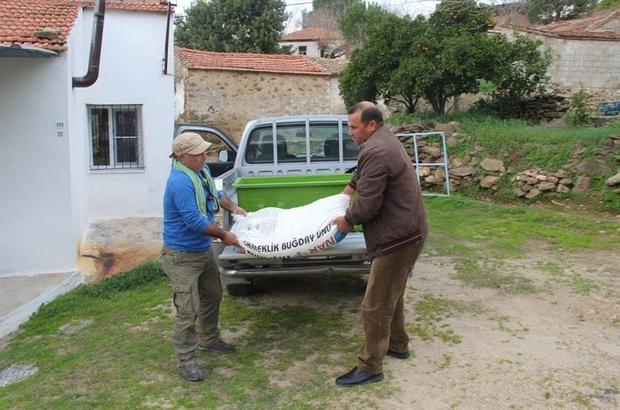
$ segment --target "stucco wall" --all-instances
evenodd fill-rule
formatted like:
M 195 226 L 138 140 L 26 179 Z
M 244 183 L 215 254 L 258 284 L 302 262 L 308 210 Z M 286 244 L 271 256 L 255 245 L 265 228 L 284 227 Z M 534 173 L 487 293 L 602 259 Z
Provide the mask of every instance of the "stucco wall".
M 222 129 L 238 141 L 247 122 L 252 119 L 271 116 L 310 114 L 345 114 L 346 110 L 338 89 L 338 82 L 325 75 L 300 75 L 210 70 L 209 71 L 192 69 L 186 70 L 177 69 L 177 74 L 182 74 L 176 78 L 177 96 L 181 93 L 180 89 L 184 89 L 183 114 L 177 120 L 181 122 L 212 124 Z
M 306 46 L 306 51 L 305 55 L 309 57 L 321 57 L 319 47 L 317 41 L 297 41 L 293 42 L 281 42 L 280 45 L 283 46 L 292 46 L 293 55 L 299 55 L 299 46 Z
M 174 117 L 174 54 L 170 40 L 168 75 L 162 73 L 162 61 L 164 54 L 166 14 L 137 11 L 126 11 L 107 9 L 105 18 L 104 35 L 99 78 L 95 84 L 89 88 L 73 89 L 72 93 L 73 99 L 72 110 L 75 114 L 75 128 L 71 134 L 85 142 L 89 140 L 86 104 L 134 104 L 142 106 L 143 144 L 144 169 L 120 170 L 89 170 L 90 144 L 85 144 L 77 154 L 80 158 L 73 172 L 86 174 L 86 185 L 79 188 L 88 195 L 87 213 L 90 222 L 117 218 L 162 216 L 162 193 L 171 166 L 168 156 L 173 135 Z M 89 9 L 84 14 L 83 32 L 79 42 L 72 47 L 80 52 L 75 53 L 73 75 L 81 76 L 86 73 L 90 43 L 90 32 L 93 10 Z
M 68 39 L 69 50 L 50 58 L 0 58 L 0 189 L 2 196 L 0 203 L 0 276 L 76 271 L 78 250 L 92 223 L 97 220 L 136 217 L 161 216 L 163 190 L 170 166 L 169 154 L 173 131 L 174 113 L 173 93 L 174 81 L 172 60 L 169 75 L 162 75 L 166 14 L 106 10 L 103 46 L 99 78 L 91 88 L 72 88 L 72 78 L 86 75 L 91 38 L 93 9 L 80 12 Z M 86 104 L 141 104 L 143 117 L 145 169 L 131 172 L 89 171 L 90 142 Z M 173 59 L 172 44 L 168 53 Z
M 77 249 L 72 216 L 69 157 L 69 137 L 67 97 L 69 87 L 67 83 L 67 57 L 40 58 L 0 58 L 0 190 L 2 198 L 0 205 L 0 276 L 46 272 L 66 272 L 75 270 Z M 56 122 L 64 122 L 64 129 L 56 129 Z

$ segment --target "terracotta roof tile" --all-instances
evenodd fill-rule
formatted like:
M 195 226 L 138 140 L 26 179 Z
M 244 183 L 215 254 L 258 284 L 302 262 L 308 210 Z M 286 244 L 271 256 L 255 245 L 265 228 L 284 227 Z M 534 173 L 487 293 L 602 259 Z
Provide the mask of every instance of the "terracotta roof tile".
M 66 39 L 77 15 L 78 8 L 75 3 L 58 0 L 24 0 L 20 1 L 6 0 L 0 0 L 0 44 L 9 46 L 14 43 L 38 47 L 56 51 L 66 50 Z M 37 38 L 36 33 L 45 28 L 58 29 L 58 37 L 51 39 Z
M 519 24 L 519 20 L 514 19 L 497 19 L 498 26 L 513 27 L 526 31 L 541 35 L 554 37 L 580 39 L 610 40 L 615 41 L 620 40 L 620 8 L 616 9 L 594 13 L 590 16 L 572 20 L 567 20 L 541 25 L 533 25 Z
M 289 34 L 283 35 L 281 41 L 306 41 L 329 40 L 342 40 L 343 38 L 339 31 L 331 31 L 324 28 L 318 27 L 310 27 Z
M 0 0 L 0 45 L 7 46 L 14 44 L 33 46 L 55 51 L 62 51 L 67 49 L 67 37 L 74 24 L 80 7 L 94 7 L 94 1 L 87 2 L 76 0 Z M 166 4 L 159 4 L 159 0 L 107 0 L 105 9 L 118 9 L 152 11 L 163 12 L 168 10 Z M 53 35 L 42 37 L 40 32 L 44 29 L 53 29 L 48 31 Z M 53 36 L 56 30 L 58 35 Z
M 595 13 L 588 17 L 551 23 L 541 26 L 532 27 L 532 29 L 543 33 L 547 33 L 561 37 L 584 38 L 615 39 L 620 39 L 620 30 L 617 28 L 620 23 L 620 9 L 605 11 Z M 616 19 L 616 31 L 604 27 L 606 23 Z
M 279 54 L 232 53 L 224 53 L 189 49 L 177 47 L 175 50 L 177 55 L 185 67 L 192 69 L 236 71 L 268 72 L 275 73 L 297 74 L 330 75 L 329 71 L 315 64 L 305 56 L 295 56 Z

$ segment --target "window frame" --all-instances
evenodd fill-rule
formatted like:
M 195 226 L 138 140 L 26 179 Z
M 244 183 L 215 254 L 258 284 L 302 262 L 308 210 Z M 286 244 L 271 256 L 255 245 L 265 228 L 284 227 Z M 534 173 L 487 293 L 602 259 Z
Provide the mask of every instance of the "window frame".
M 144 170 L 144 164 L 142 104 L 87 104 L 87 114 L 89 141 L 89 167 L 91 171 L 128 170 Z M 95 115 L 94 110 L 99 110 L 101 116 L 104 111 L 108 114 L 102 126 L 94 127 Z M 124 113 L 133 113 L 129 124 L 121 124 L 118 117 Z M 104 152 L 97 159 L 103 159 L 108 164 L 96 164 L 96 147 L 103 146 Z M 132 157 L 130 161 L 122 160 L 122 156 L 128 154 Z M 125 135 L 127 129 L 134 131 Z M 107 152 L 104 150 L 107 144 Z

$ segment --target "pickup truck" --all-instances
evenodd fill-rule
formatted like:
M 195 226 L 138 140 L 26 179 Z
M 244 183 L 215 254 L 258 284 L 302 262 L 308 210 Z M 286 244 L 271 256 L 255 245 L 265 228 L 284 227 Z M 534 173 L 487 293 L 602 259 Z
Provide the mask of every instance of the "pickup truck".
M 287 208 L 300 205 L 286 198 L 287 187 L 277 182 L 291 176 L 303 176 L 306 181 L 314 179 L 321 186 L 321 174 L 344 174 L 352 172 L 356 168 L 358 150 L 348 134 L 347 116 L 317 115 L 264 118 L 250 121 L 246 126 L 238 145 L 222 131 L 214 127 L 185 124 L 177 127 L 177 134 L 184 131 L 198 132 L 207 140 L 214 143 L 207 163 L 215 177 L 216 185 L 224 194 L 248 211 L 255 211 L 257 207 L 273 206 Z M 224 247 L 222 243 L 214 242 L 214 250 L 218 258 L 219 270 L 229 294 L 235 296 L 249 295 L 252 291 L 252 281 L 256 278 L 302 275 L 356 273 L 369 273 L 370 265 L 362 232 L 357 229 L 334 246 L 306 257 L 266 259 L 243 253 L 234 247 Z M 269 184 L 255 194 L 252 204 L 244 203 L 237 191 L 243 189 L 238 182 L 242 180 L 246 181 L 254 177 L 268 178 Z M 341 185 L 320 188 L 313 197 L 316 184 L 308 184 L 304 197 L 316 199 L 327 192 L 338 193 L 343 190 L 349 178 L 339 178 Z M 228 230 L 233 218 L 223 209 L 221 223 Z M 256 194 L 261 200 L 256 204 Z

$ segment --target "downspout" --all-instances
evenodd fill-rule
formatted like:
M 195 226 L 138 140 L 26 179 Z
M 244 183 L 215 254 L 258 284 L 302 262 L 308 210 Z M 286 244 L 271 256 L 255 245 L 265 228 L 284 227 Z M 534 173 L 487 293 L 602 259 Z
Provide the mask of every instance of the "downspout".
M 84 88 L 92 86 L 98 80 L 102 44 L 105 9 L 105 0 L 96 0 L 94 12 L 93 29 L 91 40 L 89 60 L 88 70 L 85 76 L 81 77 L 73 77 L 71 86 Z
M 169 43 L 170 29 L 171 9 L 172 5 L 170 1 L 168 1 L 167 19 L 167 23 L 165 37 L 165 45 L 163 65 L 163 74 L 166 75 L 168 74 L 168 53 Z

